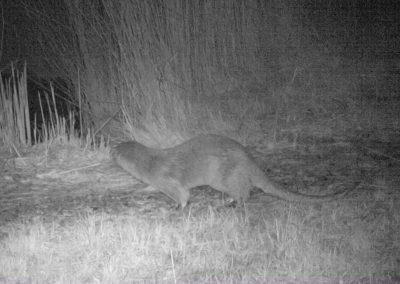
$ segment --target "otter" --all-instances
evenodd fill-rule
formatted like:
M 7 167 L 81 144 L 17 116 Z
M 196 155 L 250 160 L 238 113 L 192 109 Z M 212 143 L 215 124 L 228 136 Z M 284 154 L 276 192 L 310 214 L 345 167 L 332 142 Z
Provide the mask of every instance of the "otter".
M 184 208 L 187 204 L 190 197 L 190 189 L 202 185 L 207 185 L 218 191 L 228 194 L 239 204 L 243 204 L 249 197 L 251 189 L 255 187 L 260 189 L 265 193 L 288 201 L 311 202 L 322 202 L 336 199 L 346 194 L 349 190 L 327 195 L 309 195 L 287 191 L 270 180 L 247 152 L 244 146 L 234 140 L 224 136 L 209 134 L 197 136 L 183 143 L 171 148 L 161 149 L 151 148 L 134 141 L 121 142 L 111 149 L 111 155 L 116 164 L 137 179 L 164 193 Z

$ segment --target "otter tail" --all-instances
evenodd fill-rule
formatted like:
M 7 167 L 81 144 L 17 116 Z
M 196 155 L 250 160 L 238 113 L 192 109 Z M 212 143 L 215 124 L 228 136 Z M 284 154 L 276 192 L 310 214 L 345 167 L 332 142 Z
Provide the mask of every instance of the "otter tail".
M 287 201 L 298 202 L 316 203 L 321 202 L 325 202 L 335 200 L 340 198 L 344 196 L 349 192 L 355 188 L 353 187 L 336 193 L 325 195 L 311 195 L 299 193 L 292 192 L 284 189 L 280 187 L 280 186 L 269 180 L 261 170 L 262 169 L 258 169 L 257 174 L 252 176 L 252 182 L 254 186 L 260 189 L 265 193 L 269 195 L 274 196 Z

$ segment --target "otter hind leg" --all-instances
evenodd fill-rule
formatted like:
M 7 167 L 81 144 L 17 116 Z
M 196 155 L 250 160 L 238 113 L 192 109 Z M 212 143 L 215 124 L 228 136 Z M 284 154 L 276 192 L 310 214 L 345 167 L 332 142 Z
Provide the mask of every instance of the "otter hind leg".
M 162 192 L 172 199 L 177 203 L 183 208 L 188 204 L 188 201 L 190 197 L 190 191 L 189 189 L 184 187 L 179 183 L 173 180 L 171 180 L 165 181 L 164 179 L 164 181 L 153 186 L 155 187 Z
M 226 193 L 233 198 L 237 205 L 242 206 L 246 200 L 250 197 L 250 191 L 252 187 L 250 180 L 245 178 L 241 177 L 241 175 L 231 175 L 228 179 L 222 180 L 217 184 L 212 185 L 213 188 L 221 192 Z M 232 204 L 232 202 L 229 203 Z

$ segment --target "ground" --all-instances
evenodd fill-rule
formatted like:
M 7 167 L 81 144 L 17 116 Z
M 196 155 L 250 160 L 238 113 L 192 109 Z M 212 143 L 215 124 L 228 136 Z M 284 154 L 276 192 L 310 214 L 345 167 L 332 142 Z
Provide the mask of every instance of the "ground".
M 107 150 L 102 152 L 86 150 L 70 145 L 54 145 L 46 150 L 44 145 L 37 145 L 24 153 L 19 157 L 3 148 L 0 184 L 1 192 L 0 203 L 2 209 L 0 223 L 8 222 L 26 214 L 56 214 L 86 208 L 120 211 L 132 207 L 143 207 L 151 211 L 152 206 L 157 202 L 156 208 L 164 207 L 169 210 L 172 202 L 161 193 L 156 193 L 124 172 L 110 161 Z M 393 141 L 386 142 L 371 141 L 367 143 L 360 142 L 315 140 L 303 145 L 281 149 L 274 149 L 275 153 L 267 155 L 254 151 L 256 158 L 263 167 L 268 176 L 288 189 L 311 194 L 325 194 L 339 191 L 359 183 L 364 185 L 350 196 L 364 195 L 369 193 L 375 196 L 391 194 L 391 191 L 398 191 L 400 183 L 399 171 L 400 165 L 400 154 L 395 155 L 400 142 Z M 195 190 L 190 203 L 209 202 L 214 198 L 218 199 L 220 194 L 206 187 Z M 202 201 L 205 190 L 209 201 Z
M 169 198 L 137 181 L 115 165 L 111 160 L 107 149 L 88 150 L 74 145 L 54 145 L 47 147 L 41 143 L 19 154 L 20 156 L 3 149 L 0 182 L 0 235 L 3 240 L 9 236 L 9 225 L 20 220 L 32 220 L 38 216 L 44 220 L 68 220 L 83 212 L 105 212 L 111 214 L 124 214 L 132 212 L 157 219 L 161 216 L 171 218 L 180 218 L 181 212 Z M 296 141 L 296 145 L 287 144 L 283 147 L 277 147 L 270 151 L 259 146 L 248 148 L 270 178 L 289 190 L 312 194 L 326 194 L 350 188 L 355 188 L 343 200 L 324 208 L 316 205 L 311 209 L 322 215 L 329 208 L 342 218 L 341 224 L 351 224 L 354 229 L 349 241 L 353 248 L 360 251 L 371 250 L 372 243 L 380 246 L 386 242 L 390 242 L 390 251 L 394 248 L 398 248 L 396 239 L 399 235 L 389 231 L 400 226 L 397 214 L 400 194 L 399 188 L 400 156 L 399 141 L 392 137 L 383 141 L 373 141 L 369 138 L 361 137 L 357 140 L 345 141 L 330 139 L 318 139 L 309 137 Z M 255 190 L 247 204 L 250 214 L 250 224 L 262 223 L 261 217 L 272 216 L 271 210 L 287 206 L 285 202 L 266 196 L 263 192 Z M 226 211 L 222 194 L 205 186 L 193 190 L 188 212 L 197 212 L 209 208 Z M 375 224 L 379 218 L 391 219 L 390 214 L 393 218 L 387 233 L 381 238 L 367 234 L 378 230 L 363 221 L 369 220 L 370 224 Z M 302 225 L 313 226 L 318 223 L 314 217 L 307 217 Z M 393 280 L 400 276 L 389 269 L 389 273 Z M 329 246 L 329 241 L 325 237 L 324 246 Z M 273 235 L 278 242 L 279 235 Z M 356 229 L 355 223 L 362 224 Z M 377 253 L 374 247 L 374 258 Z M 397 257 L 398 266 L 400 261 Z

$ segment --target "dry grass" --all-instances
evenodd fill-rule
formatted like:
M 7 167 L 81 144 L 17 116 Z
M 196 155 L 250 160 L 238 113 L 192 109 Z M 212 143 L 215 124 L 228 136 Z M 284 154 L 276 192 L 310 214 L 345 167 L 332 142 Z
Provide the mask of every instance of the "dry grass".
M 399 212 L 393 206 L 399 206 L 399 200 L 392 201 L 370 211 L 375 217 L 367 222 L 363 220 L 367 215 L 363 208 L 372 205 L 371 201 L 353 202 L 347 200 L 340 204 L 328 205 L 320 211 L 312 207 L 294 205 L 274 204 L 267 210 L 256 204 L 249 204 L 247 210 L 222 209 L 191 210 L 183 212 L 159 212 L 148 216 L 132 211 L 117 215 L 89 212 L 58 217 L 50 221 L 45 221 L 39 217 L 9 224 L 0 244 L 2 253 L 0 274 L 3 281 L 14 282 L 46 283 L 50 282 L 69 283 L 95 282 L 104 283 L 139 283 L 150 282 L 173 283 L 190 283 L 199 282 L 228 283 L 313 281 L 335 283 L 378 283 L 388 278 L 396 269 L 396 258 L 392 252 L 399 250 L 399 244 L 394 240 L 400 236 Z
M 101 198 L 105 194 L 103 188 L 112 192 L 112 183 L 105 182 L 113 179 L 109 170 L 105 168 L 108 148 L 98 147 L 94 150 L 82 149 L 80 143 L 74 145 L 72 140 L 51 139 L 52 143 L 44 144 L 42 163 L 36 163 L 35 170 L 42 169 L 48 174 L 35 174 L 43 183 L 31 182 L 41 192 L 45 186 L 47 192 L 42 192 L 43 199 L 34 194 L 30 203 L 40 201 L 34 212 L 23 214 L 18 218 L 1 226 L 0 257 L 0 279 L 5 282 L 58 283 L 96 282 L 101 283 L 143 283 L 147 282 L 178 283 L 212 282 L 217 283 L 284 282 L 363 283 L 379 283 L 390 279 L 394 281 L 398 278 L 398 257 L 400 232 L 399 197 L 397 193 L 381 183 L 376 185 L 379 190 L 369 191 L 373 185 L 366 182 L 344 200 L 313 206 L 278 201 L 272 202 L 260 197 L 250 199 L 244 208 L 232 208 L 210 205 L 209 197 L 193 195 L 193 204 L 183 211 L 177 211 L 159 201 L 162 197 L 158 194 L 154 200 L 131 193 L 132 205 L 125 207 L 120 203 L 116 202 L 117 212 L 109 211 L 116 197 L 112 195 L 98 204 L 82 201 L 66 202 L 75 194 L 73 190 L 57 186 L 66 183 L 75 188 Z M 47 207 L 46 196 L 58 195 L 62 205 L 52 210 Z M 352 165 L 350 160 L 344 169 L 345 163 L 338 167 L 331 166 L 327 171 L 336 174 Z M 309 167 L 310 171 L 320 171 L 324 164 Z M 291 158 L 285 165 L 294 164 L 293 168 L 300 167 Z M 303 174 L 301 181 L 307 183 L 307 175 Z M 312 153 L 303 153 L 309 158 Z
M 387 98 L 396 99 L 396 95 L 385 93 L 397 89 L 397 77 L 381 67 L 382 61 L 368 58 L 358 61 L 336 56 L 326 43 L 328 52 L 309 48 L 317 46 L 314 42 L 306 42 L 310 35 L 296 20 L 296 11 L 301 15 L 302 7 L 286 1 L 275 3 L 252 1 L 241 2 L 223 1 L 219 4 L 212 1 L 192 2 L 185 5 L 178 1 L 147 2 L 135 1 L 119 3 L 107 0 L 100 3 L 95 1 L 81 2 L 62 1 L 43 7 L 26 1 L 25 5 L 28 16 L 40 34 L 37 38 L 44 39 L 38 43 L 50 55 L 44 58 L 59 76 L 73 82 L 79 98 L 81 114 L 92 119 L 97 131 L 117 139 L 133 137 L 149 145 L 166 147 L 199 133 L 222 133 L 244 142 L 267 132 L 270 141 L 279 142 L 282 130 L 292 135 L 324 124 L 325 130 L 346 135 L 358 128 L 368 131 L 372 128 L 382 128 L 388 125 L 375 126 L 374 122 L 381 119 L 381 109 L 370 109 L 371 101 L 363 105 L 364 97 L 370 97 L 376 101 Z M 389 127 L 399 127 L 398 100 L 389 100 L 385 110 Z M 55 21 L 60 10 L 70 17 Z M 365 60 L 370 67 L 360 66 Z M 384 87 L 390 80 L 393 86 Z M 363 94 L 365 88 L 370 94 Z
M 0 84 L 0 138 L 3 144 L 14 149 L 31 145 L 31 133 L 27 87 L 27 81 L 26 64 L 22 71 L 15 70 L 12 64 L 11 67 L 11 76 L 4 81 L 1 77 Z

